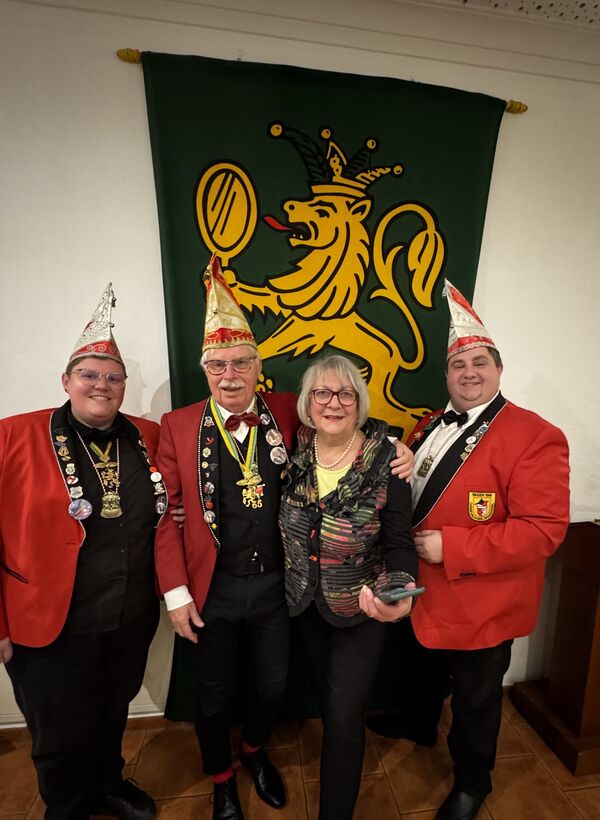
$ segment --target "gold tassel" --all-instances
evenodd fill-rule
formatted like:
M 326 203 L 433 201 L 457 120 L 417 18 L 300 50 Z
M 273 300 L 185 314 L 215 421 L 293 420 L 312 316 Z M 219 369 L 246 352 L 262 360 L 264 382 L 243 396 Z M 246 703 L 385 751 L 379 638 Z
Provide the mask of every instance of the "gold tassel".
M 506 109 L 507 113 L 515 114 L 519 114 L 524 113 L 528 110 L 528 106 L 524 103 L 516 100 L 507 100 Z
M 124 48 L 116 51 L 116 53 L 119 59 L 125 62 L 135 64 L 141 64 L 141 51 L 137 49 Z

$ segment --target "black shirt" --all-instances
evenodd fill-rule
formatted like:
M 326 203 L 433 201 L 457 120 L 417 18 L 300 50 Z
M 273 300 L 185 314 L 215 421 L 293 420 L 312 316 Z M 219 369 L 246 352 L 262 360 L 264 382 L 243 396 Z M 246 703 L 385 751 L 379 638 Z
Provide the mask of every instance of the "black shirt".
M 130 619 L 138 617 L 155 604 L 156 597 L 154 575 L 153 540 L 156 521 L 155 500 L 148 467 L 140 451 L 123 423 L 122 416 L 118 413 L 114 426 L 107 430 L 91 428 L 77 421 L 69 411 L 68 417 L 75 434 L 74 440 L 75 448 L 74 455 L 83 495 L 92 504 L 93 512 L 83 523 L 86 533 L 79 555 L 71 603 L 64 630 L 72 634 L 112 631 Z M 120 517 L 109 519 L 100 517 L 103 489 L 92 462 L 99 461 L 88 448 L 90 443 L 94 441 L 103 451 L 112 440 L 111 460 L 116 460 L 117 438 L 119 443 L 120 485 L 119 490 L 120 502 L 123 513 Z

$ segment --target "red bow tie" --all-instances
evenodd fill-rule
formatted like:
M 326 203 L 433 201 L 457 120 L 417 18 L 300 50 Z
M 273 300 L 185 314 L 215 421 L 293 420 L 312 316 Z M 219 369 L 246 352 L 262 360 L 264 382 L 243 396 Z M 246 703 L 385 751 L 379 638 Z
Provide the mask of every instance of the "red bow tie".
M 260 424 L 260 417 L 254 413 L 249 413 L 247 412 L 242 414 L 229 416 L 225 423 L 225 429 L 229 432 L 235 432 L 243 421 L 250 427 L 257 426 Z

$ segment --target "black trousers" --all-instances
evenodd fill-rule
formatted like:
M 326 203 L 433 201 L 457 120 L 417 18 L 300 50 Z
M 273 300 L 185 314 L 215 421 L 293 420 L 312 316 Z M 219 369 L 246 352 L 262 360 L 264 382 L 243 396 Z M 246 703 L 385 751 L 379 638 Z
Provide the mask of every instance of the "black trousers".
M 121 753 L 122 738 L 126 725 L 129 703 L 141 688 L 149 647 L 158 623 L 159 607 L 157 601 L 145 615 L 107 633 L 78 635 L 62 634 L 49 646 L 37 649 L 14 644 L 13 659 L 5 666 L 12 682 L 17 703 L 24 715 L 33 740 L 32 756 L 37 772 L 40 793 L 46 805 L 45 820 L 88 820 L 98 796 L 112 792 L 121 785 L 124 762 Z
M 448 747 L 453 760 L 455 781 L 458 788 L 469 793 L 484 795 L 492 790 L 491 772 L 495 765 L 497 741 L 501 721 L 503 689 L 502 680 L 510 664 L 512 639 L 493 647 L 475 650 L 442 650 L 450 670 L 452 681 L 452 695 L 451 706 L 453 718 L 448 738 Z
M 202 754 L 204 771 L 211 775 L 223 772 L 231 765 L 230 730 L 234 697 L 240 680 L 243 684 L 245 715 L 242 738 L 251 746 L 261 746 L 266 742 L 280 708 L 286 688 L 289 653 L 289 616 L 285 600 L 282 569 L 270 572 L 244 576 L 236 576 L 221 572 L 215 573 L 201 616 L 205 626 L 196 630 L 199 642 L 192 649 L 194 659 L 197 707 L 196 729 Z
M 408 726 L 431 728 L 437 726 L 445 697 L 451 692 L 452 725 L 448 737 L 448 746 L 454 765 L 455 782 L 460 789 L 469 793 L 484 795 L 492 790 L 491 773 L 495 764 L 497 740 L 500 727 L 502 707 L 502 680 L 510 664 L 512 639 L 493 647 L 474 650 L 433 650 L 422 646 L 417 640 L 408 619 L 402 635 L 402 666 L 413 671 L 405 678 L 399 700 L 402 705 L 401 713 Z
M 366 700 L 376 672 L 385 637 L 385 625 L 373 620 L 349 627 L 336 627 L 325 621 L 313 603 L 300 617 L 302 631 L 315 676 L 323 725 L 323 737 L 321 757 L 319 820 L 351 820 L 359 790 L 365 743 L 364 723 Z

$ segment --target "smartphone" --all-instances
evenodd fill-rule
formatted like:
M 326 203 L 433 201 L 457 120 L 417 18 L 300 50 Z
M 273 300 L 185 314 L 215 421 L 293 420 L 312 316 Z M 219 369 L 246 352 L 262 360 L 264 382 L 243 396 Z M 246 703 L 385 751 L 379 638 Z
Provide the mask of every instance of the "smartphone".
M 425 587 L 419 587 L 408 589 L 404 586 L 400 586 L 394 587 L 390 586 L 382 589 L 376 596 L 386 604 L 392 603 L 410 597 L 417 597 L 425 592 Z

